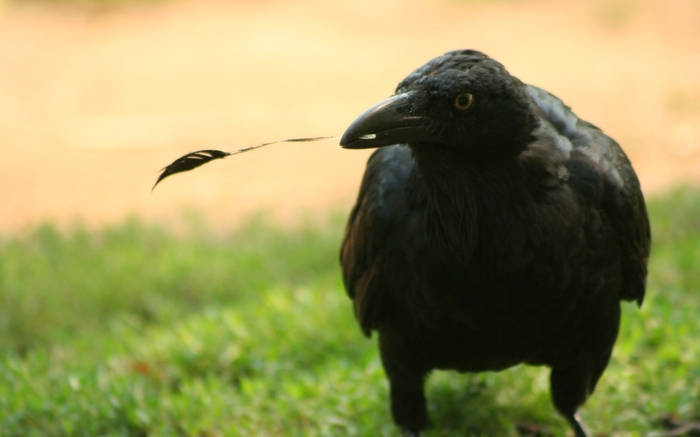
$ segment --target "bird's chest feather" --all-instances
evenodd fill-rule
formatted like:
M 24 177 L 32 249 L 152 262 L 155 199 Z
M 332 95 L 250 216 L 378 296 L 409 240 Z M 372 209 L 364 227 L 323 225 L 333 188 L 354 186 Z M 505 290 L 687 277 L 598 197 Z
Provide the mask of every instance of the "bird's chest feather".
M 607 230 L 602 216 L 598 212 L 585 210 L 565 188 L 540 200 L 528 197 L 518 190 L 494 190 L 478 193 L 468 192 L 473 186 L 466 185 L 461 194 L 465 199 L 457 199 L 457 191 L 453 191 L 446 205 L 434 204 L 442 198 L 427 191 L 410 195 L 415 212 L 401 229 L 403 245 L 400 249 L 405 266 L 405 284 L 395 289 L 393 299 L 397 304 L 392 321 L 400 325 L 413 324 L 413 334 L 432 349 L 440 349 L 441 339 L 458 336 L 461 348 L 479 350 L 478 354 L 463 353 L 451 346 L 441 353 L 431 352 L 437 361 L 443 359 L 445 367 L 475 370 L 482 368 L 505 368 L 518 362 L 543 360 L 536 351 L 549 344 L 575 336 L 585 319 L 585 312 L 614 295 L 605 291 L 614 275 L 615 248 L 610 246 L 615 238 Z M 472 356 L 470 363 L 452 363 L 452 357 Z M 600 265 L 598 271 L 588 271 L 582 266 Z
M 426 308 L 458 308 L 462 314 L 466 308 L 476 313 L 486 311 L 493 305 L 504 307 L 520 305 L 521 300 L 532 302 L 546 301 L 563 289 L 570 288 L 572 271 L 585 255 L 584 251 L 586 236 L 580 223 L 548 222 L 546 213 L 531 205 L 528 210 L 518 204 L 493 213 L 479 204 L 473 210 L 461 211 L 466 215 L 472 214 L 448 225 L 443 224 L 445 215 L 430 209 L 408 221 L 404 232 L 402 251 L 408 264 L 413 287 L 425 300 Z

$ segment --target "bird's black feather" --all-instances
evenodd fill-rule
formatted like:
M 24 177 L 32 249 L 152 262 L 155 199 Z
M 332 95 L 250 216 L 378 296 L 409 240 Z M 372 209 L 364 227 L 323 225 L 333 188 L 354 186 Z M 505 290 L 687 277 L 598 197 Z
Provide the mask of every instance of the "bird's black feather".
M 179 158 L 169 165 L 162 169 L 162 171 L 153 187 L 154 188 L 164 179 L 168 176 L 182 172 L 191 170 L 207 163 L 213 160 L 224 158 L 232 154 L 231 153 L 217 150 L 201 150 L 199 151 L 191 152 Z

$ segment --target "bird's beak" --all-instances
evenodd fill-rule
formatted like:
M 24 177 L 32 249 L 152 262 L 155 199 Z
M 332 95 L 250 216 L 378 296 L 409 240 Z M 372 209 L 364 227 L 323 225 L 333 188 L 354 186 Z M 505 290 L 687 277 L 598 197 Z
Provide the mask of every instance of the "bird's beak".
M 345 148 L 354 149 L 373 148 L 396 144 L 427 142 L 439 142 L 434 135 L 430 135 L 423 117 L 410 114 L 412 93 L 408 92 L 391 97 L 370 108 L 358 117 L 346 130 L 340 141 L 340 145 Z

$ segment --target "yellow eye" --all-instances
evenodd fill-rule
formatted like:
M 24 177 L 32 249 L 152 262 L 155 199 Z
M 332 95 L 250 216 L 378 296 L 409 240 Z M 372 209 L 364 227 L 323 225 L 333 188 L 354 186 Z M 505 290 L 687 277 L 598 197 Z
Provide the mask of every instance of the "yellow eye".
M 462 111 L 469 109 L 472 105 L 474 100 L 472 95 L 469 93 L 462 93 L 455 98 L 454 103 L 455 108 Z

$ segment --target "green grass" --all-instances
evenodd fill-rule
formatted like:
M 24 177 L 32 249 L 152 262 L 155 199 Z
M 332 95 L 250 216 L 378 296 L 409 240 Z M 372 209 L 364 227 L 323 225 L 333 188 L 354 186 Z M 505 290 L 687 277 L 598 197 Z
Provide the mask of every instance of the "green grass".
M 284 232 L 258 219 L 239 231 L 218 235 L 202 230 L 181 237 L 134 220 L 120 226 L 91 232 L 79 228 L 64 233 L 47 224 L 25 235 L 0 237 L 0 387 L 0 436 L 398 436 L 390 419 L 385 380 L 374 342 L 362 338 L 341 285 L 337 253 L 344 220 L 333 218 L 325 225 Z M 700 272 L 700 191 L 683 189 L 648 202 L 655 236 L 648 295 L 642 309 L 624 304 L 624 320 L 612 362 L 582 414 L 590 428 L 603 435 L 643 436 L 660 429 L 664 416 L 684 421 L 700 419 Z M 550 406 L 547 369 L 521 366 L 504 372 L 473 375 L 438 372 L 428 382 L 429 409 L 435 426 L 427 436 L 516 436 L 516 423 L 538 424 L 556 435 L 567 435 L 567 427 Z

